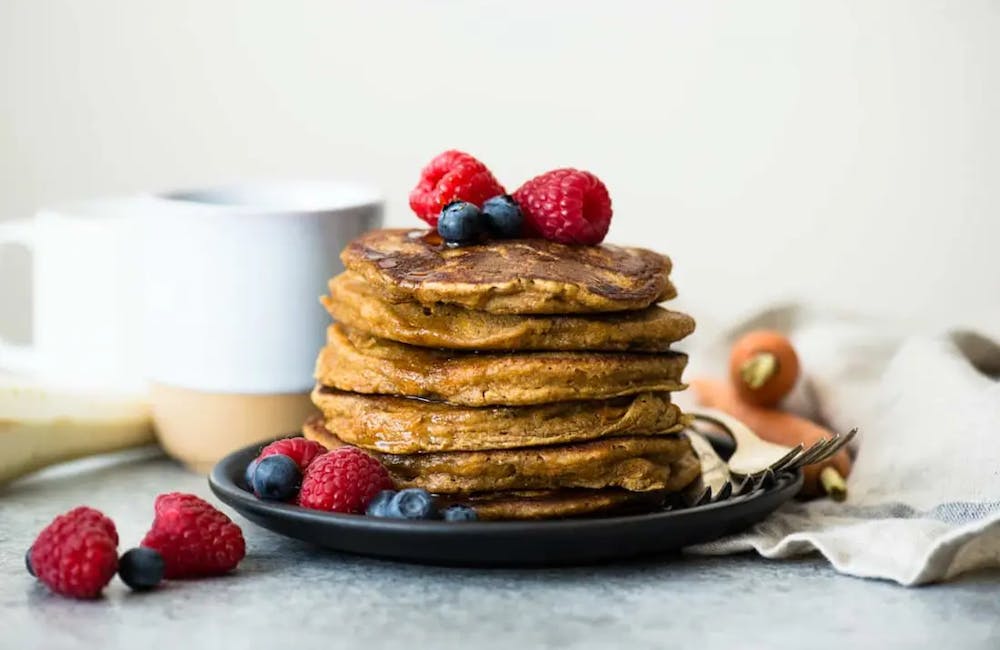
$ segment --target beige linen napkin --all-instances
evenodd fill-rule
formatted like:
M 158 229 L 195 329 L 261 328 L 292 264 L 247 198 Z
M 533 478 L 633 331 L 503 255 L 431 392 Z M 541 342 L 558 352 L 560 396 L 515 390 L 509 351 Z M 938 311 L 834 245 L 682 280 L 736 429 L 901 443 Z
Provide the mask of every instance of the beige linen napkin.
M 856 463 L 849 480 L 849 500 L 840 504 L 825 500 L 789 504 L 748 532 L 688 549 L 693 554 L 721 554 L 752 550 L 772 559 L 819 551 L 840 572 L 856 576 L 886 579 L 908 586 L 944 580 L 975 568 L 1000 567 L 1000 346 L 987 332 L 989 327 L 930 335 L 902 335 L 874 322 L 820 313 L 798 306 L 775 308 L 746 321 L 692 355 L 691 375 L 721 373 L 729 342 L 745 330 L 766 327 L 788 331 L 799 352 L 804 370 L 803 380 L 788 401 L 788 408 L 823 421 L 838 432 L 860 427 Z

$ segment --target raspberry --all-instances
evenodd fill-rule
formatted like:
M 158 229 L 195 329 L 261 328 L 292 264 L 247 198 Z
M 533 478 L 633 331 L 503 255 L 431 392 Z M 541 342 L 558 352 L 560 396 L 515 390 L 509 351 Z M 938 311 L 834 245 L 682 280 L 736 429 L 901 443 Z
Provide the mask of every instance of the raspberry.
M 37 577 L 55 593 L 76 598 L 96 598 L 117 572 L 117 534 L 112 521 L 99 512 L 90 508 L 79 507 L 55 518 L 38 536 L 30 551 L 30 563 Z
M 453 201 L 458 200 L 469 202 L 481 208 L 486 199 L 506 193 L 503 187 L 484 164 L 469 154 L 452 150 L 440 154 L 423 168 L 418 185 L 411 191 L 409 199 L 410 205 L 415 214 L 431 226 L 436 228 L 439 215 L 444 206 Z
M 223 513 L 204 500 L 192 494 L 170 493 L 158 496 L 155 502 L 155 517 L 152 528 L 141 541 L 141 546 L 157 550 L 163 557 L 165 566 L 164 575 L 167 579 L 220 575 L 228 572 L 235 568 L 245 554 L 245 542 L 240 528 Z
M 368 505 L 379 492 L 393 487 L 393 482 L 384 467 L 374 458 L 355 447 L 345 446 L 333 450 L 317 458 L 308 469 L 302 483 L 298 499 L 299 505 L 312 509 L 355 514 L 363 513 Z
M 84 506 L 78 506 L 63 515 L 73 519 L 80 525 L 95 525 L 103 529 L 112 539 L 117 548 L 119 541 L 119 537 L 114 522 L 98 510 Z
M 300 436 L 278 440 L 264 447 L 258 456 L 257 461 L 275 454 L 281 454 L 289 457 L 297 464 L 303 473 L 315 458 L 326 451 L 325 447 L 318 443 Z
M 514 193 L 514 197 L 524 214 L 524 230 L 527 235 L 567 244 L 595 245 L 600 243 L 607 234 L 613 212 L 607 188 L 597 177 L 589 172 L 572 169 L 558 169 L 538 176 L 526 182 Z

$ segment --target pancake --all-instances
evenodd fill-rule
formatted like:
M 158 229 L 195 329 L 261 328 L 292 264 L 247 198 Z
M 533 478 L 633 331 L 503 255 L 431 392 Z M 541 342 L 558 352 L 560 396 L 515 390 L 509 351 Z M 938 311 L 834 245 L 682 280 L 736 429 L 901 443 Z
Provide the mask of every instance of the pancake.
M 571 246 L 539 239 L 496 240 L 471 246 L 446 247 L 435 232 L 397 229 L 372 231 L 352 241 L 340 255 L 345 267 L 363 277 L 385 299 L 392 302 L 411 301 L 429 305 L 441 302 L 494 313 L 517 314 L 553 314 L 637 310 L 676 296 L 676 291 L 668 279 L 672 264 L 668 257 L 645 249 L 611 246 Z
M 386 468 L 399 488 L 420 487 L 435 493 L 446 494 L 566 488 L 596 489 L 614 487 L 636 492 L 665 490 L 678 491 L 697 478 L 701 466 L 686 436 L 672 434 L 660 436 L 621 437 L 564 445 L 520 449 L 414 454 L 406 455 L 371 452 Z M 324 426 L 319 417 L 308 420 L 303 429 L 303 434 L 330 449 L 347 444 Z
M 687 421 L 676 405 L 671 404 L 669 393 L 647 393 L 608 400 L 568 402 L 530 406 L 467 407 L 402 397 L 363 395 L 318 386 L 312 393 L 313 402 L 323 414 L 326 426 L 343 441 L 366 449 L 397 454 L 410 454 L 420 452 L 465 451 L 541 446 L 623 435 L 653 435 L 680 431 Z
M 592 399 L 604 399 L 647 392 L 680 391 L 686 386 L 679 380 L 688 358 L 683 353 L 531 352 L 516 354 L 490 354 L 456 353 L 411 346 L 375 337 L 334 323 L 328 330 L 328 342 L 317 358 L 315 377 L 320 384 L 351 392 L 419 397 L 470 406 L 503 405 L 515 406 Z
M 649 511 L 663 506 L 666 496 L 665 492 L 631 492 L 614 488 L 599 490 L 589 490 L 577 489 L 486 493 L 475 495 L 463 495 L 453 498 L 445 497 L 440 500 L 443 507 L 456 502 L 475 507 L 479 520 L 533 520 L 567 518 L 597 515 L 626 514 L 632 512 Z
M 655 306 L 638 311 L 603 314 L 571 315 L 532 315 L 498 314 L 441 303 L 424 305 L 414 302 L 388 302 L 381 299 L 375 289 L 355 272 L 345 272 L 329 282 L 330 296 L 321 297 L 321 302 L 334 319 L 349 326 L 386 339 L 419 346 L 464 350 L 582 350 L 605 351 L 667 351 L 670 345 L 694 332 L 695 322 L 689 315 Z

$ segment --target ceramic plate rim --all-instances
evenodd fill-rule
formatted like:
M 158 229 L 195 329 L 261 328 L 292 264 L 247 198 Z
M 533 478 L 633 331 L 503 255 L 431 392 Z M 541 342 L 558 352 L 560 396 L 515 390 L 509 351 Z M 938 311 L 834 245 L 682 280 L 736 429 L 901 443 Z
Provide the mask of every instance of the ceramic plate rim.
M 466 534 L 497 532 L 515 532 L 536 533 L 543 530 L 577 529 L 581 527 L 597 529 L 678 518 L 695 512 L 707 513 L 728 508 L 736 504 L 754 500 L 768 494 L 767 490 L 700 506 L 632 514 L 543 520 L 527 520 L 448 522 L 437 520 L 406 520 L 384 519 L 359 515 L 312 510 L 281 502 L 262 501 L 241 487 L 231 476 L 234 469 L 244 467 L 267 441 L 238 449 L 228 454 L 213 467 L 208 478 L 210 488 L 217 497 L 238 511 L 244 508 L 259 516 L 293 518 L 319 524 L 336 524 L 358 529 L 427 534 L 454 533 L 457 526 Z M 788 484 L 779 488 L 785 490 L 801 485 L 803 477 L 799 469 Z M 242 475 L 243 469 L 238 469 L 237 476 Z

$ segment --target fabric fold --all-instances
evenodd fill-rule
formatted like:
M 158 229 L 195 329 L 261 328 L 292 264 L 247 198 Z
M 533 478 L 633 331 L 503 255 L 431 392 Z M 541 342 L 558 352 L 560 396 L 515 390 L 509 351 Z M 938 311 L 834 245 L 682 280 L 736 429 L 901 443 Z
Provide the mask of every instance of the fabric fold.
M 1000 383 L 996 375 L 1000 365 L 1000 346 L 988 331 L 963 330 L 935 335 L 899 334 L 875 322 L 820 313 L 798 306 L 787 306 L 749 319 L 701 351 L 692 351 L 692 360 L 705 359 L 692 373 L 720 371 L 721 358 L 731 339 L 747 329 L 769 327 L 788 331 L 800 355 L 805 375 L 786 407 L 824 422 L 837 432 L 860 427 L 855 465 L 848 481 L 849 499 L 841 505 L 827 500 L 788 504 L 768 519 L 745 533 L 688 549 L 690 553 L 719 554 L 755 550 L 765 557 L 778 558 L 819 551 L 840 572 L 856 576 L 891 580 L 906 586 L 945 580 L 974 569 L 1000 566 Z

